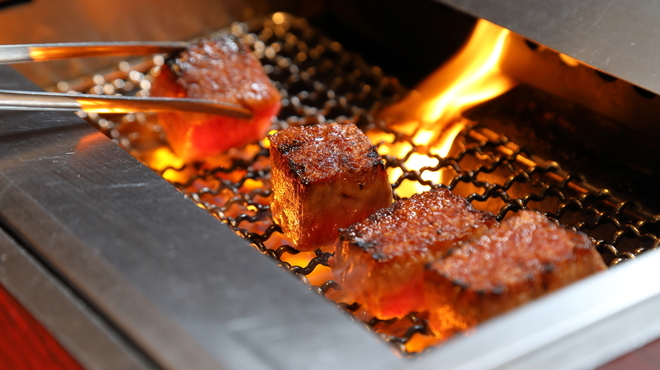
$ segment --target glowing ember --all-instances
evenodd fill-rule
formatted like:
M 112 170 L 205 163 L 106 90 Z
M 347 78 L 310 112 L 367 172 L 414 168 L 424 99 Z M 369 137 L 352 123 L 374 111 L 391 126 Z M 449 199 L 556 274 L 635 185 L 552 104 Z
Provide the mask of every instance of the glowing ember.
M 435 156 L 447 157 L 455 137 L 469 123 L 460 116 L 465 110 L 477 104 L 498 96 L 512 88 L 516 84 L 501 72 L 500 65 L 509 41 L 509 31 L 484 20 L 479 20 L 471 37 L 461 51 L 424 81 L 404 99 L 399 103 L 384 110 L 381 116 L 390 126 L 398 131 L 406 133 L 417 147 L 404 163 L 408 170 L 421 171 L 420 177 L 424 180 L 437 184 L 443 181 L 443 171 L 424 171 L 424 167 L 436 167 L 439 163 Z M 399 196 L 408 196 L 430 188 L 415 182 L 406 182 L 398 190 Z M 398 148 L 390 147 L 381 149 L 380 153 L 402 157 L 410 153 L 411 147 L 399 146 Z M 375 144 L 383 139 L 379 132 L 367 133 Z M 401 174 L 401 170 L 397 168 L 389 174 L 394 182 Z
M 573 58 L 565 54 L 559 53 L 559 58 L 567 65 L 571 67 L 576 67 L 582 63 L 576 59 Z

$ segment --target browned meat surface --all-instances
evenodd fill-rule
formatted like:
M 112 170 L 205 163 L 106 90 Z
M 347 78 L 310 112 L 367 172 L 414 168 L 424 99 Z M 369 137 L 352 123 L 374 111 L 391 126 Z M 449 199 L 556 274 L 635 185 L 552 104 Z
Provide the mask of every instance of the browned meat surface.
M 232 103 L 244 106 L 252 111 L 254 116 L 252 120 L 246 120 L 199 113 L 179 112 L 159 113 L 159 122 L 167 135 L 167 139 L 174 151 L 187 161 L 200 161 L 233 147 L 237 147 L 264 138 L 271 124 L 271 118 L 278 113 L 280 106 L 280 94 L 271 84 L 260 63 L 252 54 L 249 48 L 233 36 L 225 36 L 220 38 L 205 40 L 183 51 L 169 60 L 153 83 L 151 90 L 152 96 L 173 97 L 185 97 Z
M 410 312 L 424 309 L 424 266 L 438 259 L 459 242 L 482 234 L 489 228 L 495 226 L 497 222 L 492 214 L 475 210 L 465 199 L 454 195 L 448 189 L 434 189 L 396 202 L 389 207 L 378 211 L 367 219 L 351 226 L 343 231 L 335 254 L 336 258 L 334 272 L 344 289 L 352 294 L 353 298 L 372 314 L 382 319 L 404 316 Z
M 502 222 L 499 227 L 490 229 L 487 233 L 476 239 L 465 243 L 429 267 L 426 275 L 427 289 L 427 303 L 431 310 L 430 326 L 437 333 L 444 333 L 473 325 L 593 273 L 606 269 L 602 259 L 586 235 L 559 227 L 544 216 L 534 211 L 523 211 Z
M 376 210 L 390 205 L 392 201 L 391 187 L 381 158 L 375 148 L 361 130 L 352 124 L 329 123 L 303 127 L 290 127 L 269 137 L 271 146 L 273 200 L 271 206 L 275 222 L 279 224 L 300 250 L 312 250 L 321 246 L 334 244 L 338 234 L 338 229 L 346 227 L 365 218 Z

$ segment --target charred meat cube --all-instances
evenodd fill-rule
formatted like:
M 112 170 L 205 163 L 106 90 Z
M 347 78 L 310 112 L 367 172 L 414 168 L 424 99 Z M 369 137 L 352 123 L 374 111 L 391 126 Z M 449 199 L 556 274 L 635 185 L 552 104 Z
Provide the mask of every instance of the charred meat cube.
M 187 161 L 201 161 L 210 156 L 216 155 L 233 147 L 238 147 L 264 138 L 271 124 L 271 118 L 280 111 L 280 94 L 272 85 L 261 64 L 252 54 L 249 48 L 232 35 L 204 40 L 169 59 L 153 82 L 151 90 L 151 96 L 168 97 L 186 97 L 238 104 L 250 109 L 253 113 L 253 118 L 249 120 L 200 113 L 178 112 L 166 112 L 158 114 L 159 122 L 165 132 L 169 143 L 175 153 Z
M 365 218 L 376 210 L 390 205 L 392 201 L 392 193 L 383 162 L 376 150 L 364 133 L 353 124 L 329 123 L 303 127 L 291 127 L 269 136 L 272 168 L 272 178 L 273 200 L 271 206 L 274 220 L 293 241 L 300 250 L 306 251 L 334 243 L 338 235 L 338 229 L 346 227 Z
M 497 224 L 494 215 L 474 209 L 464 198 L 454 195 L 448 189 L 436 188 L 396 202 L 389 207 L 376 212 L 367 219 L 342 231 L 335 255 L 336 260 L 333 272 L 344 289 L 371 314 L 382 319 L 401 317 L 411 312 L 424 309 L 424 266 L 440 258 L 460 241 L 480 235 Z
M 491 230 L 477 239 L 465 243 L 428 267 L 426 278 L 427 286 L 426 296 L 430 312 L 430 324 L 433 331 L 437 333 L 446 333 L 452 330 L 452 325 L 471 326 L 595 272 L 606 269 L 604 263 L 587 236 L 556 225 L 546 217 L 534 211 L 522 211 L 502 222 L 500 226 Z

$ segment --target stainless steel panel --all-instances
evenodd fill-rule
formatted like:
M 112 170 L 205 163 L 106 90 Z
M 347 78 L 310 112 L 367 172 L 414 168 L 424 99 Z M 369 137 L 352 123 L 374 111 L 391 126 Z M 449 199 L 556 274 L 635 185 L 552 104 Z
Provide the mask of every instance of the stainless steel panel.
M 179 1 L 175 0 L 145 1 L 121 0 L 107 1 L 61 0 L 59 1 L 34 1 L 0 11 L 0 44 L 13 44 L 63 42 L 134 41 L 183 41 L 206 34 L 228 26 L 232 22 L 244 19 L 254 14 L 262 14 L 274 8 L 270 1 L 262 0 L 195 0 Z M 27 77 L 41 86 L 49 86 L 61 81 L 93 74 L 103 69 L 112 67 L 123 59 L 117 58 L 81 58 L 77 59 L 34 64 L 22 64 L 15 67 Z M 276 3 L 285 3 L 289 0 L 277 0 Z
M 53 276 L 18 244 L 0 229 L 0 284 L 4 287 L 46 328 L 53 334 L 58 341 L 86 370 L 119 370 L 134 369 L 147 370 L 156 368 L 119 335 L 99 317 L 93 313 L 85 303 L 77 297 Z
M 652 0 L 610 1 L 592 0 L 548 0 L 544 1 L 530 0 L 438 0 L 480 18 L 484 18 L 503 27 L 510 29 L 528 38 L 568 55 L 594 67 L 656 93 L 660 93 L 660 11 L 660 2 Z

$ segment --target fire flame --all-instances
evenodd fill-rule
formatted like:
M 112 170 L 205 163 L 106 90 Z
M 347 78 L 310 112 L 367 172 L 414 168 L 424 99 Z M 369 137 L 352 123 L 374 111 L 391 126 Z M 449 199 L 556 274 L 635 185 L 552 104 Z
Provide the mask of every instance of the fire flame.
M 455 138 L 468 123 L 461 115 L 465 110 L 480 103 L 498 96 L 512 88 L 516 82 L 502 73 L 500 67 L 511 33 L 509 31 L 484 20 L 479 20 L 469 40 L 457 54 L 418 86 L 402 101 L 384 110 L 381 116 L 390 126 L 409 135 L 415 148 L 410 145 L 381 146 L 381 154 L 390 154 L 401 158 L 413 150 L 405 164 L 407 170 L 422 171 L 421 178 L 435 184 L 442 183 L 443 171 L 423 171 L 424 167 L 433 167 L 438 165 L 438 160 L 432 156 L 447 157 Z M 400 196 L 408 196 L 430 188 L 415 182 L 405 182 L 396 190 Z M 389 172 L 391 182 L 396 181 L 402 173 L 401 169 L 395 168 Z M 382 141 L 382 134 L 372 132 L 368 134 L 375 143 Z

